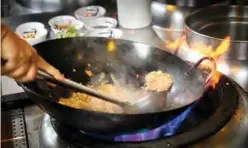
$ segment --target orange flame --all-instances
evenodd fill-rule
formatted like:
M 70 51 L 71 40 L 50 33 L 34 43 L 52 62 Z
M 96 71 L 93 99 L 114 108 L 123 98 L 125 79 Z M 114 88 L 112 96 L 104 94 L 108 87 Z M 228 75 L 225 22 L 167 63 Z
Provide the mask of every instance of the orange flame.
M 219 58 L 219 57 L 228 51 L 230 45 L 230 41 L 231 37 L 229 36 L 227 36 L 220 44 L 216 49 L 215 51 L 210 54 L 211 57 L 215 59 Z
M 115 52 L 117 50 L 115 41 L 113 40 L 111 40 L 107 42 L 107 51 L 110 52 Z
M 167 10 L 171 12 L 172 12 L 177 9 L 177 7 L 173 5 L 167 5 Z
M 92 77 L 94 75 L 92 71 L 88 70 L 85 70 L 85 73 L 90 77 Z
M 213 46 L 204 44 L 204 43 L 200 41 L 198 42 L 192 43 L 190 46 L 190 48 L 185 48 L 187 49 L 191 49 L 195 51 L 197 51 L 201 54 L 205 55 L 206 56 L 212 57 L 215 61 L 219 59 L 219 57 L 220 57 L 228 51 L 230 45 L 230 41 L 231 37 L 230 36 L 226 36 L 223 41 L 215 48 Z M 165 45 L 166 47 L 169 51 L 173 51 L 177 50 L 181 47 L 189 47 L 186 42 L 185 37 L 186 36 L 183 36 L 178 39 L 173 41 L 167 41 Z M 221 73 L 217 71 L 213 74 L 213 75 L 209 84 L 214 88 L 215 88 L 217 84 L 218 84 L 221 77 Z M 210 70 L 209 66 L 211 64 L 208 62 L 204 62 L 202 66 L 201 64 L 201 68 Z M 170 28 L 171 32 L 171 33 L 168 35 L 173 36 L 173 28 Z
M 213 88 L 216 88 L 216 86 L 219 82 L 221 77 L 221 73 L 217 71 L 215 71 L 215 72 L 211 78 L 210 82 L 210 86 Z
M 201 42 L 193 43 L 191 44 L 191 48 L 194 50 L 196 50 L 202 54 L 210 56 L 213 51 L 213 47 L 211 45 L 207 45 L 200 41 Z
M 199 51 L 204 55 L 212 57 L 212 58 L 216 60 L 215 61 L 219 59 L 219 57 L 226 53 L 228 51 L 230 44 L 230 38 L 231 40 L 230 36 L 227 36 L 217 47 L 214 51 L 212 46 L 208 46 L 204 45 L 206 48 L 205 47 L 205 51 L 208 51 L 204 53 L 203 53 L 200 51 L 204 51 L 204 49 L 202 46 Z M 216 70 L 211 79 L 210 86 L 212 86 L 214 89 L 216 86 L 219 82 L 221 77 L 221 73 L 217 71 Z M 196 50 L 198 50 L 197 48 Z
M 205 44 L 201 42 L 193 44 L 191 44 L 191 49 L 196 50 L 202 54 L 206 56 L 212 57 L 215 61 L 219 59 L 219 57 L 220 57 L 228 51 L 230 45 L 230 41 L 231 37 L 229 36 L 227 36 L 217 47 L 215 50 L 211 45 L 205 45 Z M 221 73 L 217 71 L 213 74 L 213 75 L 211 79 L 210 86 L 213 86 L 211 87 L 215 88 L 217 84 L 218 84 L 221 77 Z M 210 64 L 205 64 L 208 65 Z
M 181 46 L 185 40 L 185 36 L 184 35 L 178 38 L 179 39 L 175 39 L 173 38 L 177 35 L 173 34 L 177 31 L 172 27 L 174 26 L 170 26 L 168 30 L 169 30 L 168 35 L 168 36 L 170 40 L 167 40 L 165 43 L 165 47 L 169 50 L 173 52 L 178 50 Z M 171 8 L 174 8 L 174 6 L 171 6 Z
M 176 51 L 182 44 L 184 40 L 184 37 L 179 38 L 178 40 L 172 41 L 166 41 L 166 48 L 170 50 L 171 51 Z

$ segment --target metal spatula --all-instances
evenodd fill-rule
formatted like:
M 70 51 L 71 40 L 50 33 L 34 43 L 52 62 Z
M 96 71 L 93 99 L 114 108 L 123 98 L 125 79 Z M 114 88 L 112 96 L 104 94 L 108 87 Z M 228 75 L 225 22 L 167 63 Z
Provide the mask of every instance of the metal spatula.
M 50 82 L 58 84 L 62 84 L 76 90 L 80 92 L 85 93 L 91 96 L 93 96 L 99 99 L 113 103 L 122 107 L 125 112 L 132 112 L 139 113 L 155 111 L 161 110 L 162 106 L 161 99 L 163 100 L 165 95 L 164 92 L 151 94 L 139 99 L 137 99 L 137 101 L 133 103 L 128 102 L 119 100 L 118 98 L 111 96 L 95 90 L 83 85 L 71 80 L 67 79 L 66 79 L 63 81 L 59 81 L 54 78 L 49 74 L 43 71 L 39 70 L 38 71 L 38 78 L 41 79 L 46 80 Z

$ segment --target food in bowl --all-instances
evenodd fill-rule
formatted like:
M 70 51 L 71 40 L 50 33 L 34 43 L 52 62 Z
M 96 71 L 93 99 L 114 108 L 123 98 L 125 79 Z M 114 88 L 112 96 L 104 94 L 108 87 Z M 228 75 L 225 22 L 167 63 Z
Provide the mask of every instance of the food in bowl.
M 82 29 L 84 25 L 81 21 L 77 20 L 76 19 L 75 17 L 64 15 L 66 16 L 58 16 L 53 18 L 48 21 L 50 22 L 48 22 L 52 30 L 55 35 L 60 32 L 68 32 L 68 30 L 72 28 L 77 30 L 79 33 L 80 29 Z
M 58 39 L 63 38 L 73 37 L 77 37 L 81 35 L 79 33 L 75 28 L 76 27 L 70 27 L 64 32 L 59 32 L 56 34 L 56 38 Z
M 51 26 L 55 29 L 61 30 L 65 30 L 69 29 L 70 25 L 71 27 L 70 22 L 67 24 L 53 24 L 53 26 Z
M 37 33 L 37 30 L 35 28 L 31 28 L 30 31 L 24 31 L 22 37 L 26 39 L 33 38 L 35 38 Z
M 16 34 L 25 40 L 32 45 L 39 43 L 46 40 L 46 39 L 48 32 L 45 28 L 45 27 L 42 23 L 36 22 L 28 22 L 23 24 L 22 24 L 17 27 L 16 30 Z
M 112 103 L 99 99 L 96 98 L 83 93 L 77 92 L 72 92 L 72 96 L 68 98 L 60 98 L 58 102 L 58 103 L 75 108 L 80 109 L 84 109 L 103 112 L 114 113 L 122 113 L 123 111 L 121 107 Z M 137 98 L 142 98 L 145 94 L 147 90 L 143 88 L 135 88 L 131 86 L 124 86 L 120 83 L 115 81 L 114 83 L 110 83 L 105 80 L 104 81 L 100 80 L 103 81 L 97 85 L 88 85 L 88 87 L 90 87 L 98 91 L 100 91 L 107 94 L 110 94 L 123 100 L 124 101 L 133 102 L 137 101 Z M 151 80 L 156 81 L 158 81 L 162 80 L 163 82 L 164 87 L 162 87 L 160 83 L 159 84 L 159 90 L 168 91 L 172 84 L 172 80 L 168 73 L 164 73 L 161 71 L 154 71 L 149 73 L 145 76 L 150 77 L 147 80 L 146 84 L 151 82 Z M 157 90 L 157 88 L 154 84 L 149 87 L 150 90 Z M 165 76 L 168 81 L 165 81 Z M 159 76 L 160 77 L 155 77 L 155 76 Z M 163 89 L 160 89 L 161 86 Z

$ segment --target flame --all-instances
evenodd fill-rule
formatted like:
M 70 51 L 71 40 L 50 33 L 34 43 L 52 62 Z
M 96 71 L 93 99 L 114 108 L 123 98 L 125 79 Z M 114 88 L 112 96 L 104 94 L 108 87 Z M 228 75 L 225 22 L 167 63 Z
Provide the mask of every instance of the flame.
M 177 7 L 173 5 L 167 5 L 167 10 L 171 12 L 172 12 L 177 9 Z
M 170 26 L 169 29 L 168 35 L 170 39 L 171 40 L 167 40 L 165 43 L 165 47 L 169 50 L 173 52 L 178 50 L 182 45 L 185 41 L 185 37 L 184 35 L 178 38 L 179 39 L 175 39 L 173 38 L 177 35 L 173 34 L 177 31 L 172 27 L 174 26 Z
M 218 45 L 216 49 L 209 45 L 205 45 L 204 43 L 200 42 L 196 44 L 191 47 L 193 50 L 197 50 L 198 51 L 206 56 L 212 57 L 216 62 L 219 58 L 220 57 L 228 51 L 230 45 L 230 41 L 231 37 L 230 36 L 226 36 L 223 41 Z M 217 84 L 218 84 L 221 77 L 221 73 L 216 70 L 213 74 L 211 78 L 210 85 L 211 86 L 214 88 L 215 88 Z
M 213 47 L 209 45 L 205 45 L 201 40 L 200 42 L 194 43 L 193 43 L 190 45 L 193 50 L 196 50 L 202 54 L 207 55 L 211 55 L 211 54 L 213 51 Z
M 227 36 L 220 44 L 216 49 L 215 51 L 210 54 L 211 57 L 215 59 L 219 58 L 219 57 L 228 51 L 230 45 L 230 41 L 231 37 L 229 36 Z
M 112 52 L 116 51 L 116 44 L 114 40 L 111 40 L 107 42 L 107 50 L 108 52 Z
M 186 49 L 197 51 L 200 55 L 211 57 L 216 61 L 224 54 L 228 51 L 230 44 L 231 37 L 229 36 L 225 37 L 221 43 L 215 48 L 213 46 L 209 45 L 207 45 L 201 41 L 193 43 L 189 47 L 185 39 L 185 35 L 184 35 L 179 38 L 179 39 L 168 41 L 165 42 L 165 46 L 167 49 L 168 50 L 174 52 L 178 50 L 182 47 L 186 47 Z M 219 81 L 221 77 L 221 73 L 217 71 L 214 71 L 213 75 L 209 84 L 214 88 L 215 88 Z M 200 67 L 200 69 L 204 69 L 209 71 L 211 69 L 210 67 L 211 63 L 209 62 L 204 62 Z M 175 31 L 172 26 L 168 29 L 170 30 L 169 36 L 173 39 L 173 34 Z
M 219 82 L 222 75 L 220 72 L 217 71 L 216 70 L 211 78 L 210 83 L 209 83 L 212 88 L 216 88 L 216 86 Z
M 88 70 L 85 70 L 85 73 L 90 77 L 92 77 L 94 75 L 92 71 Z
M 178 49 L 180 46 L 180 44 L 181 46 L 184 40 L 184 37 L 181 37 L 180 39 L 173 41 L 166 41 L 166 48 L 170 50 L 170 51 L 174 51 L 178 50 Z

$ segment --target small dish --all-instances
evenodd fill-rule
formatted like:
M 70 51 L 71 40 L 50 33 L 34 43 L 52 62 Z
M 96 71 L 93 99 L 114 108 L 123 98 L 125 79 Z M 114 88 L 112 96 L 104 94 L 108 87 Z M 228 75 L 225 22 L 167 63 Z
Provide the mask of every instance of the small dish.
M 41 42 L 45 41 L 47 36 L 48 32 L 45 28 L 45 27 L 42 23 L 36 22 L 27 22 L 29 23 L 25 23 L 20 25 L 16 28 L 16 34 L 21 37 L 21 38 L 25 40 L 32 45 L 34 45 Z
M 113 18 L 109 17 L 101 17 L 93 19 L 92 19 L 88 21 L 87 25 L 85 25 L 86 28 L 90 30 L 98 30 L 112 28 L 116 28 L 117 24 L 117 20 Z
M 74 27 L 77 30 L 79 30 L 83 28 L 84 26 L 83 22 L 82 22 L 78 20 L 76 20 L 76 18 L 71 16 L 65 15 L 61 16 L 58 16 L 50 19 L 49 22 L 48 22 L 53 32 L 56 34 L 60 32 L 66 32 L 70 27 Z
M 88 7 L 83 7 L 78 9 L 74 12 L 74 16 L 75 15 L 78 20 L 79 18 L 79 20 L 84 22 L 84 24 L 87 24 L 90 19 L 94 19 L 99 17 L 103 17 L 105 15 L 106 11 L 106 9 L 100 6 L 86 6 Z

